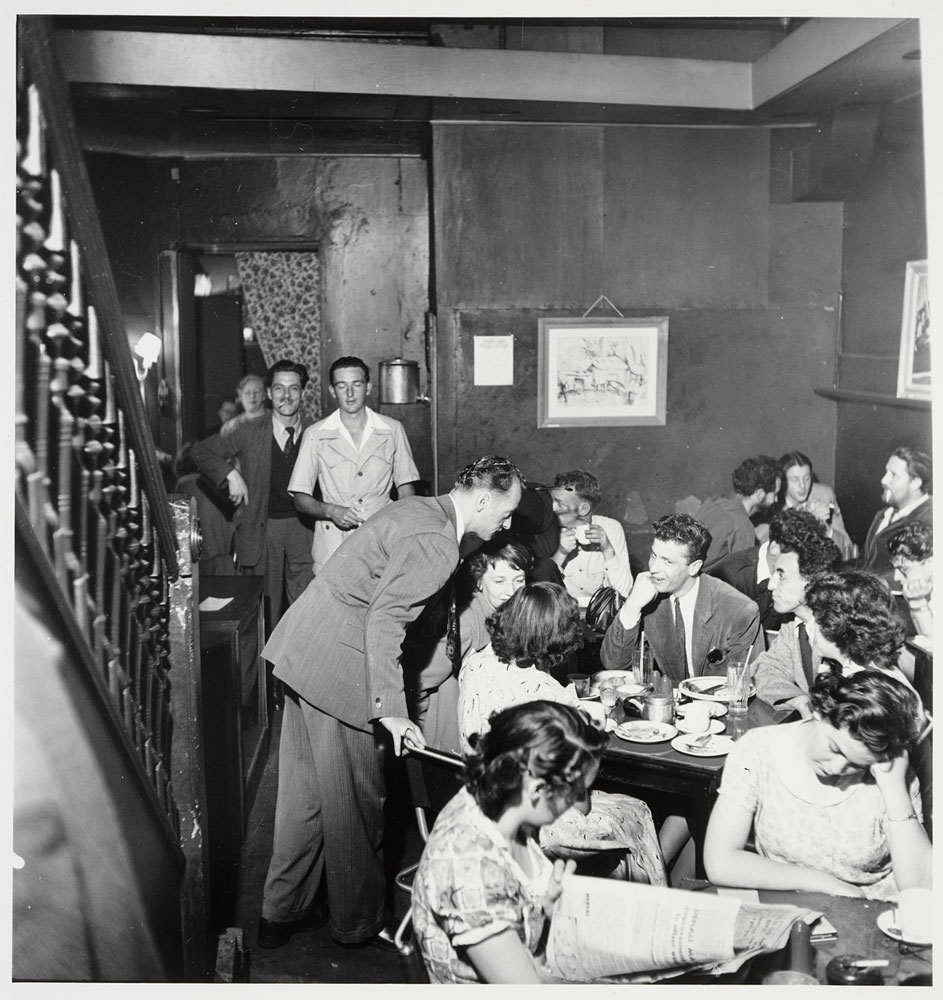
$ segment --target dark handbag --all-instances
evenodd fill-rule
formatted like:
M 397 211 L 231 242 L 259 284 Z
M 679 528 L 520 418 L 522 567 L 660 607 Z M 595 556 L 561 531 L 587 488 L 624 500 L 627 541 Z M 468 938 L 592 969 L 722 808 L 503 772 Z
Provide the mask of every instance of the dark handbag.
M 624 604 L 624 599 L 614 587 L 604 586 L 596 590 L 590 599 L 586 609 L 585 620 L 588 626 L 599 631 L 607 631 L 612 622 Z

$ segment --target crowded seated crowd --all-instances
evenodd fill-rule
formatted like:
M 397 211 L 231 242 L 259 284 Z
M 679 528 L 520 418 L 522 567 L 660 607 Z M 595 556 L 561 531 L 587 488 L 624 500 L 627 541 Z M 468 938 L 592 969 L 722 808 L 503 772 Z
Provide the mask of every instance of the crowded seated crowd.
M 541 952 L 561 884 L 572 873 L 676 888 L 695 872 L 688 820 L 657 797 L 592 789 L 613 725 L 611 705 L 588 699 L 570 677 L 604 669 L 633 675 L 640 651 L 652 660 L 655 687 L 723 673 L 729 660 L 746 659 L 760 710 L 730 748 L 702 845 L 703 871 L 714 886 L 799 890 L 894 901 L 905 888 L 930 888 L 932 783 L 929 745 L 932 720 L 916 669 L 914 650 L 929 650 L 933 633 L 931 461 L 926 452 L 904 445 L 890 454 L 881 481 L 884 503 L 859 545 L 851 538 L 832 487 L 820 482 L 802 451 L 744 459 L 732 473 L 730 495 L 688 500 L 652 523 L 646 553 L 632 553 L 619 520 L 596 513 L 603 496 L 597 476 L 586 470 L 563 471 L 548 485 L 533 484 L 507 459 L 489 456 L 465 466 L 446 496 L 423 496 L 410 486 L 417 474 L 398 424 L 365 408 L 370 369 L 358 358 L 341 358 L 330 371 L 338 412 L 307 430 L 295 414 L 306 375 L 301 366 L 279 363 L 266 381 L 277 448 L 261 451 L 272 480 L 272 496 L 263 498 L 270 526 L 296 508 L 315 524 L 299 542 L 284 536 L 278 566 L 290 567 L 292 546 L 315 545 L 314 564 L 271 587 L 280 604 L 264 652 L 285 689 L 274 840 L 258 935 L 261 947 L 280 948 L 298 929 L 327 922 L 338 944 L 393 949 L 395 925 L 387 909 L 383 849 L 385 781 L 382 747 L 398 756 L 431 747 L 462 758 L 464 787 L 437 816 L 414 879 L 411 904 L 415 938 L 432 982 L 548 982 Z M 191 449 L 189 473 L 252 504 L 253 427 L 262 427 L 260 386 L 249 380 L 238 423 Z M 369 438 L 388 457 L 365 504 L 351 473 Z M 239 511 L 230 528 L 239 552 Z M 603 596 L 611 612 L 604 620 L 596 613 Z

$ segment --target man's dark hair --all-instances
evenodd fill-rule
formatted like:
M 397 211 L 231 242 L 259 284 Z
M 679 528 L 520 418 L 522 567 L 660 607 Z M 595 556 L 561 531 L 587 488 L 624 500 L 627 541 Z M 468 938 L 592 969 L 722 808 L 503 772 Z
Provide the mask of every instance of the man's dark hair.
M 780 473 L 777 464 L 762 456 L 745 459 L 736 469 L 732 476 L 733 487 L 739 496 L 749 496 L 761 489 L 765 492 L 773 492 L 776 487 L 776 480 Z
M 814 480 L 814 472 L 811 460 L 803 453 L 797 450 L 793 450 L 781 456 L 778 461 L 778 465 L 784 477 L 790 468 L 797 467 L 808 467 Z
M 894 449 L 892 456 L 900 459 L 906 464 L 908 475 L 912 478 L 920 478 L 922 485 L 923 493 L 932 493 L 932 458 L 927 452 L 912 446 L 903 445 Z
M 304 389 L 309 380 L 309 376 L 306 368 L 303 364 L 286 359 L 281 359 L 273 364 L 267 371 L 265 382 L 267 388 L 271 388 L 273 381 L 275 375 L 281 372 L 293 372 L 299 376 L 301 388 Z
M 663 516 L 653 523 L 654 538 L 660 541 L 670 541 L 685 545 L 688 551 L 688 563 L 704 558 L 712 541 L 711 533 L 705 526 L 690 515 L 676 513 Z
M 556 474 L 553 487 L 572 490 L 580 499 L 589 502 L 594 509 L 601 500 L 601 494 L 598 478 L 592 473 L 582 470 L 573 470 Z
M 777 544 L 782 552 L 794 552 L 797 556 L 799 573 L 808 582 L 820 574 L 838 569 L 841 563 L 841 554 L 835 542 L 827 537 L 825 525 L 812 513 L 792 508 L 786 508 L 774 517 L 770 524 L 769 542 Z
M 334 386 L 334 375 L 337 370 L 347 368 L 360 368 L 364 374 L 364 381 L 370 382 L 370 370 L 368 366 L 361 358 L 354 356 L 345 356 L 338 359 L 330 366 L 329 373 L 329 385 Z
M 500 493 L 505 493 L 510 491 L 516 480 L 523 490 L 525 483 L 523 476 L 519 469 L 507 459 L 496 456 L 484 456 L 463 468 L 456 478 L 454 488 L 466 491 L 484 488 Z
M 920 523 L 914 523 L 904 527 L 887 539 L 887 548 L 892 559 L 899 557 L 910 560 L 919 561 L 931 558 L 933 554 L 933 531 L 932 526 Z

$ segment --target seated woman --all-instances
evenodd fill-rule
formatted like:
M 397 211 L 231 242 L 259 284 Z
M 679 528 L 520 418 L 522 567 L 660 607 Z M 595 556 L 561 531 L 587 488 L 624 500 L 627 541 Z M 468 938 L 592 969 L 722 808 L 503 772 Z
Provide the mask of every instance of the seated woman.
M 736 742 L 726 761 L 718 797 L 707 829 L 704 857 L 707 876 L 717 885 L 807 891 L 890 900 L 909 887 L 931 887 L 932 849 L 921 821 L 921 802 L 916 779 L 908 767 L 908 751 L 918 739 L 917 698 L 911 690 L 886 673 L 864 669 L 851 676 L 821 673 L 812 687 L 812 719 L 751 730 Z M 745 848 L 752 827 L 757 854 Z
M 792 451 L 783 455 L 779 460 L 781 483 L 777 502 L 771 510 L 772 514 L 784 509 L 794 508 L 811 512 L 827 527 L 827 535 L 834 540 L 845 562 L 856 556 L 856 547 L 849 537 L 834 491 L 831 487 L 818 481 L 814 473 L 811 460 L 800 451 Z
M 489 645 L 490 637 L 485 624 L 488 617 L 525 583 L 526 575 L 531 567 L 531 555 L 525 546 L 500 532 L 464 561 L 456 577 L 456 601 L 458 613 L 458 657 L 460 662 L 468 655 Z M 428 743 L 436 748 L 458 753 L 460 748 L 457 718 L 458 681 L 457 673 L 448 653 L 444 619 L 424 633 L 417 629 L 410 632 L 404 651 L 413 719 L 419 724 Z
M 575 802 L 588 797 L 607 738 L 573 707 L 542 701 L 509 707 L 492 718 L 489 732 L 472 737 L 466 759 L 466 785 L 438 815 L 414 878 L 411 907 L 416 938 L 432 983 L 539 983 L 553 980 L 539 966 L 543 933 L 559 893 L 561 878 L 574 865 L 548 861 L 531 834 L 551 823 Z
M 931 525 L 915 523 L 906 526 L 888 539 L 887 546 L 894 572 L 894 580 L 901 586 L 901 596 L 907 607 L 916 634 L 930 638 L 933 636 L 933 614 L 931 605 L 933 582 L 933 530 Z
M 487 620 L 492 644 L 467 658 L 459 674 L 458 720 L 463 753 L 471 748 L 473 735 L 487 733 L 492 715 L 510 706 L 536 700 L 546 700 L 586 709 L 594 703 L 581 703 L 572 685 L 564 687 L 547 672 L 579 646 L 582 637 L 577 601 L 559 584 L 539 582 L 523 586 Z M 597 792 L 592 803 L 581 803 L 539 833 L 541 846 L 551 856 L 577 858 L 584 873 L 666 885 L 664 862 L 648 804 L 628 795 Z M 604 710 L 596 703 L 593 708 L 604 722 Z

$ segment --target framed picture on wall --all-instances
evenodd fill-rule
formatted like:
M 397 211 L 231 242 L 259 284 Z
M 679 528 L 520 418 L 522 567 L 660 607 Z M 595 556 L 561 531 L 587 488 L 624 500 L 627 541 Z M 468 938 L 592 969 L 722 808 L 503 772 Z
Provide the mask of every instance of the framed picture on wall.
M 668 317 L 620 318 L 567 318 L 538 319 L 538 428 L 633 425 L 665 425 L 666 419 Z
M 906 264 L 897 394 L 901 398 L 929 398 L 931 394 L 930 316 L 927 261 L 911 261 Z

